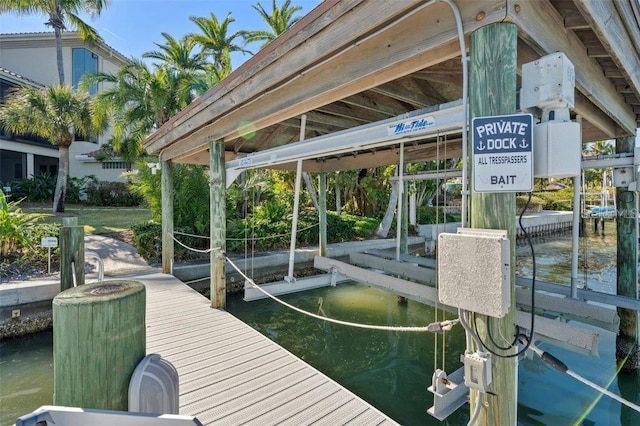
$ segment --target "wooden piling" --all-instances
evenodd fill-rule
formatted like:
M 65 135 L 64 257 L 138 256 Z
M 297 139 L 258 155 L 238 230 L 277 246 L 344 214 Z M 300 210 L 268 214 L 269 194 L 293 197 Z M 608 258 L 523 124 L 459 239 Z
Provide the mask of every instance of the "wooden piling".
M 226 308 L 226 287 L 224 267 L 224 257 L 226 249 L 226 204 L 225 199 L 226 181 L 224 141 L 209 141 L 210 163 L 210 235 L 211 239 L 210 268 L 210 291 L 211 307 L 216 308 Z
M 162 273 L 173 274 L 174 252 L 174 241 L 172 237 L 174 230 L 174 195 L 173 172 L 173 166 L 171 161 L 163 161 L 161 169 L 161 203 L 162 225 Z
M 128 389 L 130 378 L 136 366 L 145 355 L 146 338 L 145 331 L 145 288 L 143 284 L 135 281 L 110 281 L 81 286 L 67 290 L 57 295 L 53 301 L 54 349 L 54 405 L 126 411 L 128 407 Z
M 511 23 L 495 23 L 478 29 L 470 35 L 470 97 L 469 101 L 470 117 L 489 116 L 515 113 L 516 107 L 516 78 L 517 26 Z M 470 222 L 472 228 L 503 229 L 507 231 L 511 242 L 511 308 L 504 318 L 492 318 L 488 322 L 494 336 L 513 336 L 515 319 L 515 257 L 516 205 L 514 193 L 478 193 L 471 191 Z M 493 381 L 490 386 L 491 396 L 485 398 L 477 424 L 482 425 L 516 425 L 517 389 L 517 366 L 514 358 L 501 358 L 494 355 L 492 359 L 492 373 Z M 472 413 L 477 402 L 477 391 L 471 390 L 470 400 Z M 483 341 L 489 341 L 486 328 L 482 327 L 479 333 Z M 480 324 L 486 324 L 487 317 L 480 316 L 483 320 Z M 473 152 L 471 144 L 468 152 Z
M 63 225 L 60 230 L 60 291 L 72 288 L 76 285 L 83 285 L 85 281 L 84 260 L 84 227 L 77 225 L 77 218 L 63 218 Z
M 638 279 L 637 262 L 638 250 L 637 193 L 619 186 L 616 190 L 616 204 L 618 212 L 616 219 L 617 241 L 617 295 L 638 298 Z M 638 312 L 633 310 L 617 308 L 620 319 L 620 330 L 616 340 L 616 358 L 619 363 L 623 362 L 622 369 L 626 371 L 636 371 L 640 366 L 640 355 L 638 345 Z M 616 140 L 616 153 L 625 153 L 634 152 L 635 142 L 635 137 L 624 137 Z

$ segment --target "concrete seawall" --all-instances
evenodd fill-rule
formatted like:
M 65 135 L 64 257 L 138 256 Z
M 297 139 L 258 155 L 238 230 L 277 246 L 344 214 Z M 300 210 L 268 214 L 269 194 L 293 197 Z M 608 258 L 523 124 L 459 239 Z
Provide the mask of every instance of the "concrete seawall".
M 531 236 L 539 236 L 571 229 L 573 217 L 573 213 L 565 211 L 544 211 L 539 213 L 525 214 L 522 219 L 522 223 L 527 233 Z M 432 254 L 435 250 L 438 235 L 443 232 L 451 233 L 455 233 L 457 228 L 461 226 L 461 222 L 452 222 L 454 223 L 427 225 L 417 225 L 419 235 L 425 237 L 425 251 Z M 517 237 L 520 238 L 524 236 L 522 229 L 517 224 Z

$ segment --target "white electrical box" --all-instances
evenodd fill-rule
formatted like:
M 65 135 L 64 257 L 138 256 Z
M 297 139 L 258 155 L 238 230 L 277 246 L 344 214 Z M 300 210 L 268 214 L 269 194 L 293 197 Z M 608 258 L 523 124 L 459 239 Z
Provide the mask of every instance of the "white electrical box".
M 560 178 L 571 177 L 580 175 L 581 165 L 581 127 L 579 123 L 571 122 L 547 121 L 534 126 L 533 137 L 534 177 L 549 177 Z
M 502 230 L 459 228 L 457 233 L 441 233 L 438 238 L 437 255 L 438 298 L 441 303 L 451 306 L 494 317 L 505 317 L 510 307 L 510 285 L 511 281 L 510 264 L 510 241 L 506 231 Z
M 520 105 L 522 110 L 534 107 L 545 109 L 573 108 L 574 104 L 575 72 L 574 66 L 563 52 L 557 52 L 543 57 L 537 60 L 522 65 L 522 81 Z
M 489 354 L 480 354 L 477 352 L 470 354 L 465 354 L 463 359 L 464 367 L 464 377 L 466 386 L 483 392 L 487 392 L 488 388 L 492 381 L 491 359 Z
M 613 187 L 621 187 L 628 188 L 631 183 L 634 179 L 634 167 L 624 167 L 620 168 L 613 168 Z

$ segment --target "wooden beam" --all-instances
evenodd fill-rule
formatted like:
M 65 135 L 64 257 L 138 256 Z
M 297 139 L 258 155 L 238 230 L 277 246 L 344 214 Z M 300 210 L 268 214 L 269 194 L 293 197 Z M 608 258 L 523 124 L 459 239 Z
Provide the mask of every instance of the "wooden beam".
M 624 73 L 628 79 L 635 94 L 640 97 L 640 58 L 636 49 L 640 42 L 639 33 L 630 34 L 618 12 L 614 1 L 610 0 L 593 1 L 589 0 L 574 0 L 574 2 L 589 23 L 600 40 L 610 53 L 613 60 Z M 630 134 L 635 135 L 636 122 Z M 637 24 L 633 27 L 637 29 Z
M 174 252 L 174 242 L 173 238 L 174 226 L 174 195 L 173 172 L 173 165 L 171 161 L 163 161 L 161 164 L 161 186 L 162 242 L 162 272 L 166 274 L 173 274 Z
M 385 103 L 378 103 L 377 101 L 382 99 L 374 93 L 370 91 L 367 91 L 363 93 L 358 93 L 341 99 L 342 102 L 368 111 L 380 114 L 386 114 L 386 118 L 394 117 L 406 111 L 406 109 L 399 110 L 397 106 L 389 106 Z
M 434 306 L 437 299 L 437 290 L 429 286 L 397 278 L 354 266 L 347 263 L 323 257 L 317 256 L 314 259 L 314 268 L 328 271 L 335 268 L 339 273 L 356 279 L 361 282 L 425 304 Z
M 249 121 L 259 129 L 352 95 L 459 55 L 459 48 L 452 14 L 445 4 L 437 3 L 412 15 L 404 13 L 407 7 L 420 7 L 421 4 L 410 2 L 389 2 L 383 9 L 373 0 L 364 2 L 358 12 L 337 18 L 334 30 L 311 43 L 307 41 L 293 57 L 283 55 L 275 67 L 270 67 L 232 92 L 216 99 L 216 108 L 208 108 L 200 113 L 190 113 L 187 122 L 157 136 L 152 135 L 145 145 L 149 152 L 163 151 L 168 158 L 178 157 L 200 148 L 204 132 L 215 138 L 233 137 L 237 132 L 237 122 Z M 480 3 L 470 2 L 461 4 L 463 15 L 471 17 L 465 24 L 465 30 L 469 31 L 487 23 L 504 18 L 504 0 L 493 0 Z M 374 23 L 383 17 L 390 26 L 378 27 L 376 32 L 363 35 L 359 31 L 368 15 Z M 353 42 L 346 48 L 336 51 L 331 43 L 341 44 L 345 34 L 353 34 Z M 481 23 L 474 21 L 478 12 L 486 10 L 490 11 Z M 322 46 L 329 50 L 325 58 L 318 58 L 317 53 Z M 275 86 L 272 74 L 277 71 L 280 75 Z M 400 24 L 392 25 L 393 19 L 402 19 Z M 406 31 L 419 26 L 423 31 Z M 340 63 L 340 72 L 336 73 L 336 63 Z M 178 139 L 180 143 L 175 146 L 168 146 Z M 204 131 L 203 126 L 212 126 Z
M 638 299 L 638 270 L 637 266 L 638 254 L 638 247 L 637 192 L 629 190 L 625 187 L 617 187 L 615 191 L 617 211 L 625 214 L 618 214 L 616 218 L 616 245 L 617 249 L 616 264 L 616 287 L 618 295 L 625 296 Z M 622 365 L 623 370 L 628 372 L 637 371 L 640 366 L 640 356 L 638 344 L 639 332 L 639 311 L 617 308 L 621 321 L 621 328 L 616 340 L 616 361 Z M 635 136 L 616 139 L 616 154 L 623 153 L 633 153 L 635 148 Z
M 383 84 L 373 88 L 370 90 L 372 91 L 409 104 L 417 108 L 421 108 L 432 105 L 442 103 L 444 99 L 438 99 L 424 95 L 415 83 L 410 87 L 406 87 L 412 84 L 410 79 L 403 79 L 400 81 L 395 81 Z
M 435 269 L 426 268 L 403 262 L 398 262 L 394 260 L 381 258 L 381 257 L 363 253 L 351 253 L 349 256 L 350 263 L 358 266 L 362 266 L 367 268 L 371 268 L 399 275 L 408 279 L 416 281 L 421 283 L 435 285 L 436 280 Z
M 362 124 L 366 124 L 371 122 L 380 121 L 389 118 L 388 114 L 377 113 L 377 111 L 367 110 L 340 102 L 336 102 L 334 103 L 317 108 L 316 111 L 337 116 L 359 121 Z
M 194 116 L 206 109 L 217 100 L 237 90 L 249 80 L 257 74 L 264 73 L 269 67 L 276 66 L 278 62 L 282 62 L 282 57 L 300 54 L 297 47 L 308 42 L 309 38 L 320 37 L 326 33 L 328 27 L 337 27 L 338 18 L 350 13 L 365 0 L 326 0 L 309 14 L 303 17 L 296 27 L 299 31 L 289 31 L 262 49 L 218 84 L 197 99 L 182 111 L 174 116 L 158 130 L 148 137 L 144 144 L 148 152 L 155 152 L 156 146 L 166 146 L 197 127 L 188 124 Z M 286 79 L 289 74 L 300 71 L 300 67 L 304 66 L 304 62 L 287 61 L 287 65 L 294 68 L 279 68 L 274 72 L 269 73 L 269 80 L 263 79 L 253 83 L 271 86 Z M 331 40 L 336 44 L 326 51 L 342 47 L 348 40 L 336 38 Z M 363 22 L 366 27 L 371 27 Z
M 431 306 L 437 306 L 437 289 L 427 285 L 401 279 L 379 273 L 330 258 L 315 256 L 314 261 L 314 267 L 321 270 L 330 271 L 334 270 L 341 275 L 366 284 L 407 298 Z M 537 315 L 535 319 L 536 325 L 536 338 L 550 341 L 572 350 L 590 354 L 597 355 L 598 351 L 599 334 L 583 328 L 576 327 Z M 530 313 L 518 312 L 514 317 L 515 324 L 524 329 L 530 326 Z M 458 312 L 455 308 L 444 306 L 451 312 Z
M 520 37 L 537 50 L 546 54 L 558 51 L 564 52 L 574 65 L 576 73 L 576 87 L 590 100 L 614 119 L 626 134 L 634 134 L 637 125 L 635 116 L 629 107 L 616 92 L 614 86 L 603 73 L 598 63 L 592 58 L 588 57 L 585 47 L 573 32 L 564 28 L 562 18 L 548 0 L 543 0 L 534 2 L 518 2 L 519 8 L 508 7 L 508 19 L 518 25 Z M 599 0 L 593 4 L 600 4 Z
M 224 155 L 224 143 L 221 141 L 209 140 L 210 164 L 210 275 L 210 299 L 212 308 L 226 308 L 225 262 L 224 258 L 226 250 L 226 205 L 225 200 L 226 186 L 225 181 L 226 177 Z

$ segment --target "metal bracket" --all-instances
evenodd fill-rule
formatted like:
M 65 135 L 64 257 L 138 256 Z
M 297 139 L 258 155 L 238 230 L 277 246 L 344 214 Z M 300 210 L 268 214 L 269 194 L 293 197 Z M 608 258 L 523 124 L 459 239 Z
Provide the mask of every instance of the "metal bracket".
M 437 368 L 432 377 L 432 385 L 427 389 L 434 394 L 434 403 L 432 407 L 427 410 L 427 413 L 441 421 L 442 421 L 467 402 L 469 389 L 464 383 L 464 368 L 461 367 L 449 376 L 443 371 Z

